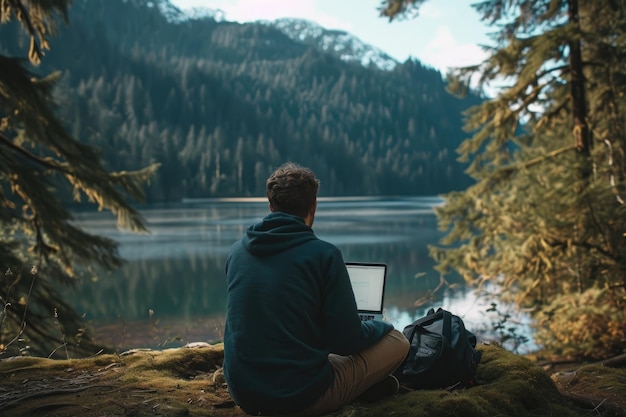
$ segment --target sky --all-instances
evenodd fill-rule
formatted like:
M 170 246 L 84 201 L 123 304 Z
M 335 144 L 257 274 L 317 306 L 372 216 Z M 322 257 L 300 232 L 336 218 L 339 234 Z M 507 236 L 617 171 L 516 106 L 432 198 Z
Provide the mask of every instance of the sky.
M 487 34 L 489 30 L 480 21 L 479 16 L 471 6 L 472 0 L 428 0 L 421 6 L 418 16 L 408 19 L 390 21 L 379 16 L 377 10 L 382 0 L 169 0 L 173 4 L 183 10 L 198 7 L 223 10 L 228 21 L 246 22 L 263 19 L 272 20 L 285 17 L 307 19 L 319 24 L 327 29 L 340 29 L 350 33 L 363 41 L 380 49 L 401 62 L 411 57 L 446 74 L 448 68 L 476 64 L 482 61 L 485 55 L 480 46 L 489 43 Z

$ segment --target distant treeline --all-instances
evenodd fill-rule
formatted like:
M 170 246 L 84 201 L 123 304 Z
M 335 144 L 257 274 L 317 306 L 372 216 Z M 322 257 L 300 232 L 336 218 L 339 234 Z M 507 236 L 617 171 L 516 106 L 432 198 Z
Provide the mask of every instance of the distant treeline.
M 466 136 L 462 129 L 462 111 L 480 100 L 475 96 L 460 100 L 448 94 L 440 73 L 411 59 L 390 71 L 345 62 L 327 51 L 294 41 L 272 26 L 253 23 L 241 24 L 204 19 L 172 24 L 148 1 L 86 0 L 74 1 L 68 26 L 62 26 L 41 66 L 32 70 L 39 74 L 63 71 L 58 85 L 59 113 L 74 137 L 99 148 L 109 170 L 133 170 L 158 161 L 163 165 L 147 190 L 148 201 L 177 201 L 184 197 L 263 196 L 266 176 L 278 165 L 290 159 L 313 168 L 322 181 L 322 195 L 432 195 L 466 187 L 471 182 L 454 151 Z M 26 38 L 15 25 L 5 25 L 0 32 L 0 52 L 16 56 L 24 55 Z

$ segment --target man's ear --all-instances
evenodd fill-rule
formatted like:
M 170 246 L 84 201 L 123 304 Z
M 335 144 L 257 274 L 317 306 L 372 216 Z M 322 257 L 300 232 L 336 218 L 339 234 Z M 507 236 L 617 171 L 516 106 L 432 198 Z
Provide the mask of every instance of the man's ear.
M 274 209 L 272 204 L 270 202 L 269 204 L 269 208 L 270 212 L 274 212 Z
M 317 205 L 317 200 L 315 200 L 315 202 L 312 206 L 305 220 L 305 224 L 307 224 L 311 228 L 314 222 Z

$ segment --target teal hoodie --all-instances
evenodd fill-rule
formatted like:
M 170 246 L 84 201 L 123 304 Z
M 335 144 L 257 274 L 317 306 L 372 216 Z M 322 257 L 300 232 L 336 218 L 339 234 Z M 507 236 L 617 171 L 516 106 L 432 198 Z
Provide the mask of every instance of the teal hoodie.
M 270 214 L 259 223 L 248 228 L 244 236 L 231 249 L 226 262 L 228 302 L 224 339 L 224 370 L 229 390 L 234 400 L 247 412 L 253 414 L 286 414 L 301 410 L 313 404 L 331 385 L 334 379 L 333 369 L 328 360 L 328 353 L 347 355 L 359 352 L 374 344 L 393 328 L 391 324 L 380 321 L 360 321 L 354 296 L 341 252 L 333 245 L 317 238 L 311 228 L 299 217 L 280 212 Z

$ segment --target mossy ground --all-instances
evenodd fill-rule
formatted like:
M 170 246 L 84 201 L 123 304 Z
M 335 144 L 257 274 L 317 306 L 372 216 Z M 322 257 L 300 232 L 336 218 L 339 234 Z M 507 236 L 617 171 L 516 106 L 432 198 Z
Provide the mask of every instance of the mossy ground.
M 84 359 L 62 360 L 28 357 L 14 358 L 0 362 L 0 416 L 109 416 L 113 415 L 146 416 L 241 416 L 246 415 L 232 403 L 225 385 L 220 365 L 223 357 L 223 346 L 219 344 L 161 350 L 138 350 L 119 355 L 110 354 Z M 593 366 L 583 367 L 572 373 L 547 374 L 543 369 L 527 359 L 492 345 L 479 345 L 483 355 L 478 374 L 481 384 L 470 389 L 458 391 L 409 391 L 373 404 L 350 404 L 332 415 L 336 417 L 383 416 L 486 416 L 551 416 L 567 417 L 598 416 L 626 416 L 626 370 Z M 578 401 L 577 395 L 591 393 L 597 396 L 595 405 Z

